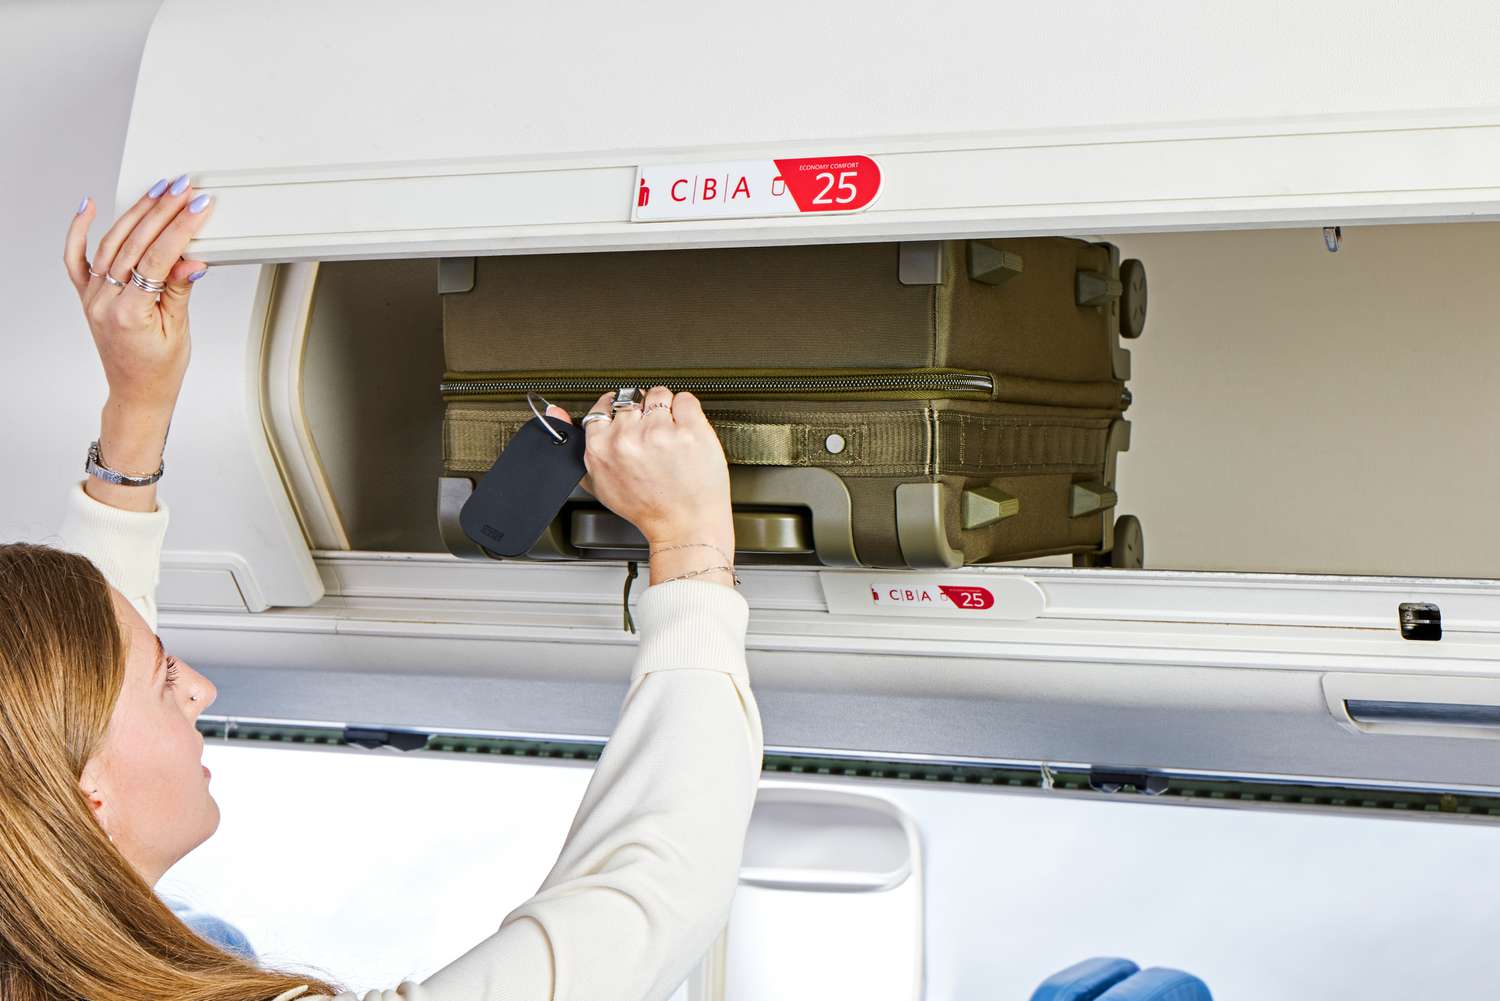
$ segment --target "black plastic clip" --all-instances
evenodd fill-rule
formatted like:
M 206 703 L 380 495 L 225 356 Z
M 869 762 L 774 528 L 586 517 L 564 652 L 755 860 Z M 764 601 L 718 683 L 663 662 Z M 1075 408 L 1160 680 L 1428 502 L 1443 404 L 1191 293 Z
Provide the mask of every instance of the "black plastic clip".
M 1428 603 L 1401 603 L 1398 608 L 1398 619 L 1402 637 L 1407 640 L 1436 641 L 1442 639 L 1441 611 L 1439 605 Z
M 425 733 L 347 726 L 344 731 L 343 739 L 346 744 L 372 749 L 388 749 L 400 751 L 407 751 L 425 748 L 429 738 Z
M 1101 792 L 1110 793 L 1132 790 L 1137 793 L 1153 796 L 1159 795 L 1168 789 L 1169 781 L 1167 776 L 1142 769 L 1131 769 L 1107 767 L 1091 767 L 1088 776 L 1088 782 L 1091 789 Z

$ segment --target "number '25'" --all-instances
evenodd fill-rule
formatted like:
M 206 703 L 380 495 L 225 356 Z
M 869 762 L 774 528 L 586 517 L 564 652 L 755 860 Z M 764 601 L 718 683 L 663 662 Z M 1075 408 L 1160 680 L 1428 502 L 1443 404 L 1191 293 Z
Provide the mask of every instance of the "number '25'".
M 816 181 L 826 181 L 825 187 L 811 200 L 815 204 L 847 204 L 854 201 L 857 196 L 856 188 L 851 179 L 857 177 L 857 171 L 844 171 L 839 173 L 836 178 L 832 172 L 825 171 L 816 175 Z M 847 197 L 829 197 L 836 187 L 839 192 L 847 191 Z

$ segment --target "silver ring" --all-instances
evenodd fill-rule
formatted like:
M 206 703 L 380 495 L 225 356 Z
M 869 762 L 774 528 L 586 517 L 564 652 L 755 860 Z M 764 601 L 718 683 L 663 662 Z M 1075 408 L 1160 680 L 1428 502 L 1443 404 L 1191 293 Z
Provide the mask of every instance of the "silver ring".
M 91 266 L 86 263 L 86 267 L 90 275 L 95 278 L 99 278 L 103 276 L 99 273 L 93 270 Z
M 119 287 L 123 287 L 130 283 L 116 279 L 107 272 L 101 276 L 108 284 Z
M 635 387 L 622 387 L 616 391 L 615 399 L 611 404 L 611 413 L 629 409 L 639 409 L 641 405 L 640 400 L 640 389 Z
M 644 407 L 643 412 L 643 416 L 657 409 L 661 409 L 670 411 L 672 405 L 670 401 L 665 402 L 657 401 Z
M 580 426 L 586 428 L 590 423 L 600 421 L 611 422 L 613 419 L 610 414 L 600 411 L 591 411 L 584 416 L 580 422 Z
M 131 282 L 137 287 L 149 293 L 158 294 L 166 288 L 166 279 L 149 279 L 139 273 L 133 266 L 131 272 Z

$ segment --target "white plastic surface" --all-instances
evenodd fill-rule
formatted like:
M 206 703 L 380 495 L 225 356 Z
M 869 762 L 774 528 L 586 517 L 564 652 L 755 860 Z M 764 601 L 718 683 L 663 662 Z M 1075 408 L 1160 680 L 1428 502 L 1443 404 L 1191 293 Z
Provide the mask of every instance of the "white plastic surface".
M 1500 743 L 1427 736 L 1385 740 L 1350 733 L 1330 716 L 1320 681 L 1326 673 L 1500 678 L 1500 584 L 1116 571 L 1024 570 L 1048 595 L 1048 615 L 1027 622 L 849 616 L 828 613 L 818 581 L 822 570 L 742 567 L 742 589 L 753 610 L 746 648 L 769 747 L 896 755 L 1106 764 L 1244 774 L 1300 775 L 1373 782 L 1497 785 Z M 638 639 L 621 628 L 623 568 L 330 553 L 318 557 L 330 597 L 317 606 L 251 615 L 166 610 L 161 619 L 168 646 L 196 665 L 209 665 L 220 695 L 213 710 L 230 716 L 368 723 L 518 734 L 603 737 L 613 728 Z M 1394 607 L 1402 600 L 1431 601 L 1453 611 L 1441 643 L 1416 643 L 1400 638 Z M 999 578 L 1024 571 L 997 567 L 971 573 Z
M 689 993 L 689 1001 L 821 1001 L 837 997 L 918 1001 L 922 996 L 925 953 L 922 843 L 914 819 L 891 800 L 828 786 L 769 784 L 760 791 L 749 829 L 740 882 L 722 945 L 722 995 L 707 989 Z
M 915 829 L 898 809 L 879 799 L 845 792 L 798 789 L 766 789 L 758 796 L 747 837 L 740 875 L 741 884 L 770 889 L 828 892 L 881 892 L 896 888 L 914 872 L 920 851 Z
M 213 228 L 194 251 L 208 261 L 320 259 L 533 249 L 653 247 L 1036 232 L 1079 232 L 1481 218 L 1500 214 L 1500 189 L 1489 166 L 1500 154 L 1500 78 L 1492 54 L 1500 7 L 1454 0 L 1428 4 L 1276 1 L 1232 7 L 1189 2 L 1002 5 L 973 0 L 933 7 L 896 3 L 803 5 L 793 21 L 732 5 L 670 0 L 644 11 L 627 5 L 496 5 L 477 0 L 304 0 L 291 9 L 270 0 L 168 0 L 157 18 L 144 56 L 120 178 L 122 197 L 186 166 L 221 199 Z M 638 164 L 843 153 L 876 155 L 887 180 L 878 205 L 854 217 L 630 224 Z
M 1222 1001 L 1292 1001 L 1352 998 L 1368 1001 L 1488 997 L 1493 980 L 1493 932 L 1500 920 L 1500 871 L 1494 864 L 1496 827 L 1486 822 L 1417 822 L 1386 813 L 1322 817 L 1304 812 L 1200 808 L 1177 801 L 1076 799 L 1059 792 L 1025 794 L 944 783 L 821 782 L 888 799 L 919 824 L 924 841 L 927 1001 L 1022 1001 L 1049 974 L 1091 955 L 1121 955 L 1196 972 Z M 217 834 L 168 873 L 159 890 L 179 894 L 242 928 L 268 967 L 317 965 L 362 991 L 393 988 L 404 976 L 420 980 L 493 932 L 508 911 L 536 890 L 555 858 L 589 777 L 588 767 L 475 755 L 411 754 L 210 741 L 204 756 L 224 818 Z M 849 904 L 866 917 L 818 928 L 794 917 L 784 951 L 767 957 L 771 973 L 796 982 L 882 964 L 911 942 L 882 904 L 894 895 L 810 895 L 832 907 Z M 867 994 L 830 989 L 815 1001 L 910 1001 L 910 982 L 895 981 Z M 412 920 L 392 920 L 391 900 L 399 900 Z M 306 816 L 338 818 L 325 824 L 297 823 Z M 786 1001 L 779 993 L 760 993 L 753 1001 Z M 767 776 L 761 793 L 787 781 Z
M 214 283 L 195 290 L 192 303 L 194 341 L 190 377 L 185 381 L 169 438 L 170 482 L 164 478 L 158 493 L 173 510 L 162 570 L 162 583 L 169 588 L 179 570 L 200 570 L 208 552 L 225 553 L 218 567 L 232 573 L 250 611 L 261 611 L 273 605 L 306 605 L 317 601 L 324 594 L 308 546 L 277 467 L 263 423 L 263 347 L 274 269 L 248 266 L 213 269 Z
M 1322 686 L 1329 713 L 1340 726 L 1367 739 L 1387 736 L 1461 738 L 1495 741 L 1500 739 L 1500 728 L 1469 723 L 1410 719 L 1355 720 L 1349 709 L 1348 702 L 1361 701 L 1400 703 L 1418 709 L 1425 705 L 1483 708 L 1500 707 L 1500 678 L 1451 676 L 1379 674 L 1375 675 L 1330 673 L 1323 676 Z
M 263 330 L 259 364 L 261 375 L 258 400 L 267 438 L 290 498 L 312 546 L 327 549 L 348 549 L 350 547 L 305 411 L 304 359 L 311 306 L 317 283 L 318 266 L 314 263 L 264 269 L 263 279 L 272 287 Z M 330 388 L 320 384 L 309 388 L 314 396 L 327 392 Z

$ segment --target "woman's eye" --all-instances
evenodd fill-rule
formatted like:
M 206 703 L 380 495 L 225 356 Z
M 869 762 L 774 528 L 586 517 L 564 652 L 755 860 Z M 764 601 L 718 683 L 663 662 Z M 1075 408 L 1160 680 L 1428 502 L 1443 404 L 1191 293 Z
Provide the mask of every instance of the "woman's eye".
M 175 658 L 168 657 L 166 665 L 165 687 L 169 689 L 174 687 L 177 677 L 177 663 Z

